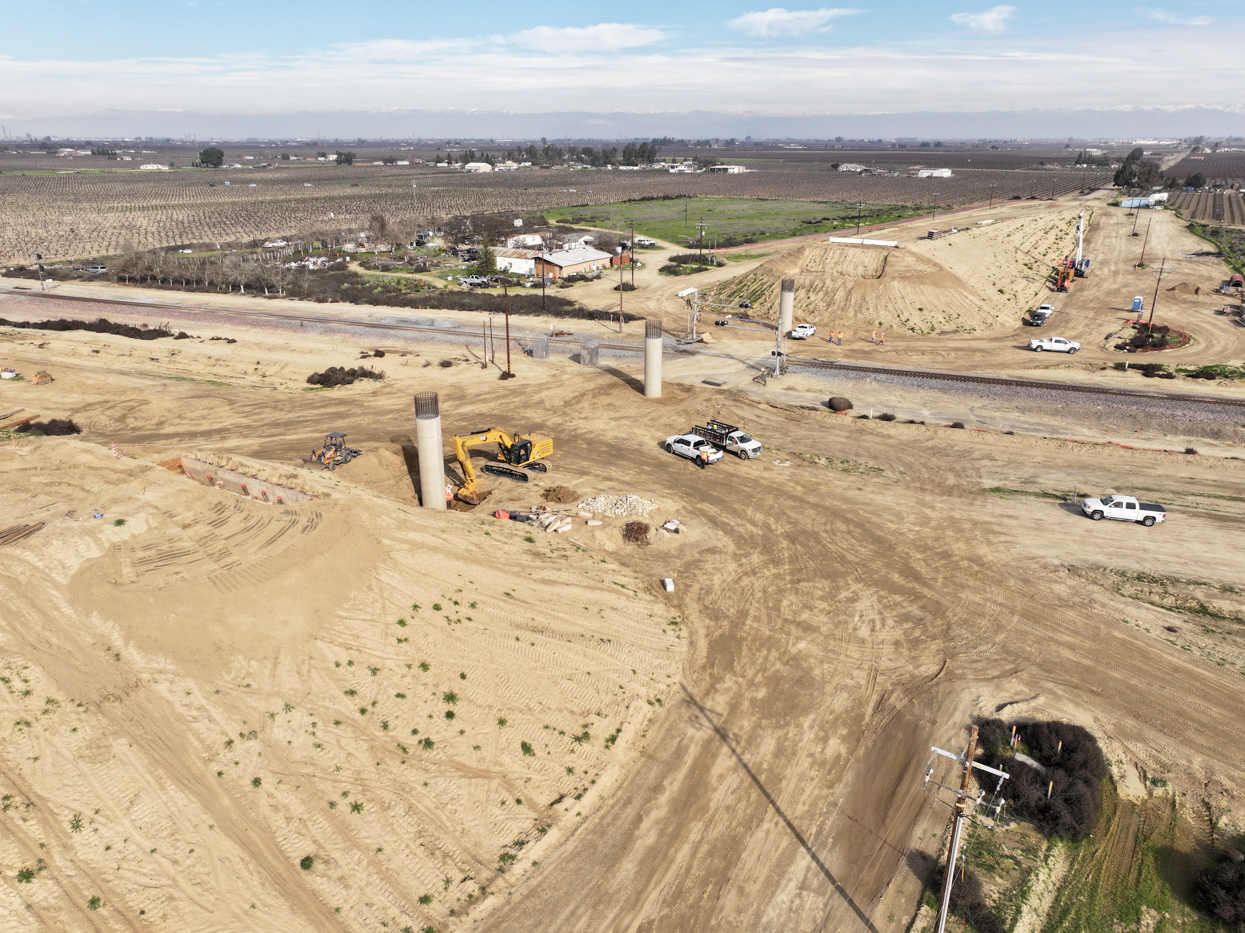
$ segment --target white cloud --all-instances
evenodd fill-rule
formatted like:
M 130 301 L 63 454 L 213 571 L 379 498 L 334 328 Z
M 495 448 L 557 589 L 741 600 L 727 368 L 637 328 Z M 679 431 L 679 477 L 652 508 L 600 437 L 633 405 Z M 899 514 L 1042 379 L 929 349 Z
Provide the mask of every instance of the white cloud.
M 1008 22 L 1017 12 L 1017 8 L 1009 5 L 999 5 L 980 13 L 956 13 L 950 17 L 953 22 L 966 26 L 973 30 L 981 32 L 1003 32 Z
M 813 113 L 1022 110 L 1049 107 L 1051 100 L 1075 100 L 1077 108 L 1166 107 L 1242 107 L 1238 88 L 1245 86 L 1245 61 L 1238 56 L 1215 57 L 1190 70 L 1205 42 L 1201 33 L 1147 28 L 1119 34 L 1106 46 L 1097 33 L 1071 33 L 1055 46 L 1045 37 L 1005 36 L 985 44 L 970 37 L 905 45 L 797 46 L 776 57 L 768 43 L 690 46 L 675 55 L 646 49 L 587 54 L 576 46 L 543 51 L 482 38 L 403 44 L 393 42 L 345 44 L 282 56 L 245 55 L 87 60 L 20 60 L 0 53 L 0 86 L 6 89 L 2 106 L 12 119 L 169 108 L 202 113 L 325 113 L 337 110 L 494 110 L 540 112 L 569 108 L 598 111 L 659 112 L 678 109 L 678 101 L 696 100 L 698 109 L 761 113 L 771 116 Z M 620 87 L 614 62 L 645 78 Z
M 1211 17 L 1203 16 L 1184 17 L 1160 8 L 1138 7 L 1134 11 L 1142 17 L 1173 25 L 1200 26 L 1209 25 L 1213 21 Z
M 660 42 L 666 38 L 666 33 L 661 29 L 633 24 L 604 23 L 583 27 L 564 27 L 538 26 L 516 33 L 510 37 L 514 43 L 526 47 L 548 52 L 561 51 L 569 52 L 597 50 L 614 50 L 644 46 Z
M 864 12 L 858 9 L 844 8 L 824 8 L 813 10 L 789 10 L 782 8 L 772 8 L 767 10 L 746 13 L 728 22 L 728 26 L 754 36 L 771 37 L 829 31 L 835 19 Z

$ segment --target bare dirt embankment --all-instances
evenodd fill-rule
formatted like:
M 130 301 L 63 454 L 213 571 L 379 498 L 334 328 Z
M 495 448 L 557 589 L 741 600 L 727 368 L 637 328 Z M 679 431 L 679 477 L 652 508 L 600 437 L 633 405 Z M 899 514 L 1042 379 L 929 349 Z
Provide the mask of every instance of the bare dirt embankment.
M 669 930 L 904 929 L 921 898 L 915 853 L 935 853 L 944 823 L 919 791 L 929 744 L 956 747 L 970 718 L 1012 703 L 1027 715 L 1075 720 L 1113 743 L 1111 753 L 1197 799 L 1210 786 L 1229 804 L 1240 796 L 1245 643 L 1230 625 L 1201 629 L 1195 601 L 1235 614 L 1239 570 L 1241 461 L 1084 445 L 1031 435 L 859 420 L 787 405 L 778 391 L 757 398 L 677 384 L 646 401 L 624 368 L 519 359 L 511 382 L 477 365 L 439 366 L 445 346 L 417 347 L 383 358 L 384 382 L 313 390 L 305 374 L 358 359 L 366 337 L 235 328 L 218 322 L 171 347 L 94 334 L 9 335 L 0 344 L 4 364 L 54 372 L 52 385 L 6 380 L 0 407 L 74 419 L 85 431 L 77 438 L 20 438 L 0 444 L 0 526 L 45 522 L 33 537 L 0 549 L 0 639 L 3 814 L 0 818 L 0 917 L 57 928 L 225 930 L 471 930 Z M 475 514 L 417 510 L 411 392 L 438 390 L 446 432 L 492 426 L 552 435 L 551 471 L 525 487 L 486 480 L 496 494 Z M 493 509 L 538 504 L 551 486 L 654 500 L 653 520 L 680 519 L 684 530 L 644 548 L 623 544 L 620 518 L 552 536 L 486 516 Z M 200 486 L 155 464 L 193 451 L 298 482 L 322 498 L 283 509 Z M 659 440 L 711 416 L 743 424 L 767 446 L 764 458 L 701 470 L 660 450 Z M 1076 484 L 1082 492 L 1137 489 L 1172 510 L 1170 522 L 1152 529 L 1083 520 L 1063 497 Z M 328 430 L 345 430 L 364 456 L 332 474 L 306 474 L 297 464 Z

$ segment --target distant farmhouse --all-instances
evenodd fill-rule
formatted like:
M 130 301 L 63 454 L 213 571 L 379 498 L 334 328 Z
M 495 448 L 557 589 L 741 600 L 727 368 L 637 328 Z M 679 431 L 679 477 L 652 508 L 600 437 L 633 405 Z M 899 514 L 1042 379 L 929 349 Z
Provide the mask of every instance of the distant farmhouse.
M 535 273 L 556 279 L 574 274 L 590 274 L 611 267 L 611 254 L 589 247 L 577 247 L 579 248 L 561 250 L 539 255 L 535 261 Z

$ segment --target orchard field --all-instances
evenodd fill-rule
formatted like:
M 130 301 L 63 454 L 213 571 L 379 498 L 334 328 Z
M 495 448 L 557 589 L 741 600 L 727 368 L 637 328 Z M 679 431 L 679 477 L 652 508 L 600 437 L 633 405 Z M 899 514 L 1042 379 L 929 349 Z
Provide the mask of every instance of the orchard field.
M 673 174 L 663 170 L 630 171 L 553 169 L 484 174 L 464 174 L 421 165 L 406 166 L 281 164 L 273 168 L 204 170 L 0 173 L 0 263 L 30 263 L 37 252 L 51 260 L 94 257 L 181 244 L 234 241 L 283 235 L 363 229 L 372 213 L 383 213 L 399 231 L 430 225 L 448 216 L 492 212 L 534 212 L 661 197 L 722 197 L 913 206 L 917 210 L 1012 198 L 1053 198 L 1108 179 L 1066 169 L 1011 170 L 956 168 L 954 177 L 938 179 L 860 175 L 835 171 L 828 160 L 741 160 L 756 170 L 737 175 Z M 820 157 L 842 159 L 851 154 L 826 152 Z

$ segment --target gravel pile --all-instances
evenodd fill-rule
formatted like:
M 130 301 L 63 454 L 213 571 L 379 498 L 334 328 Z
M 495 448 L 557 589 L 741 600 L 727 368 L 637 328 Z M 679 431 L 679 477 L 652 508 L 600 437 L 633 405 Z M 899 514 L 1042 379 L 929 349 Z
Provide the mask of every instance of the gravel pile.
M 657 507 L 654 501 L 633 495 L 619 496 L 600 495 L 582 501 L 579 505 L 579 509 L 613 517 L 636 516 L 646 516 Z

